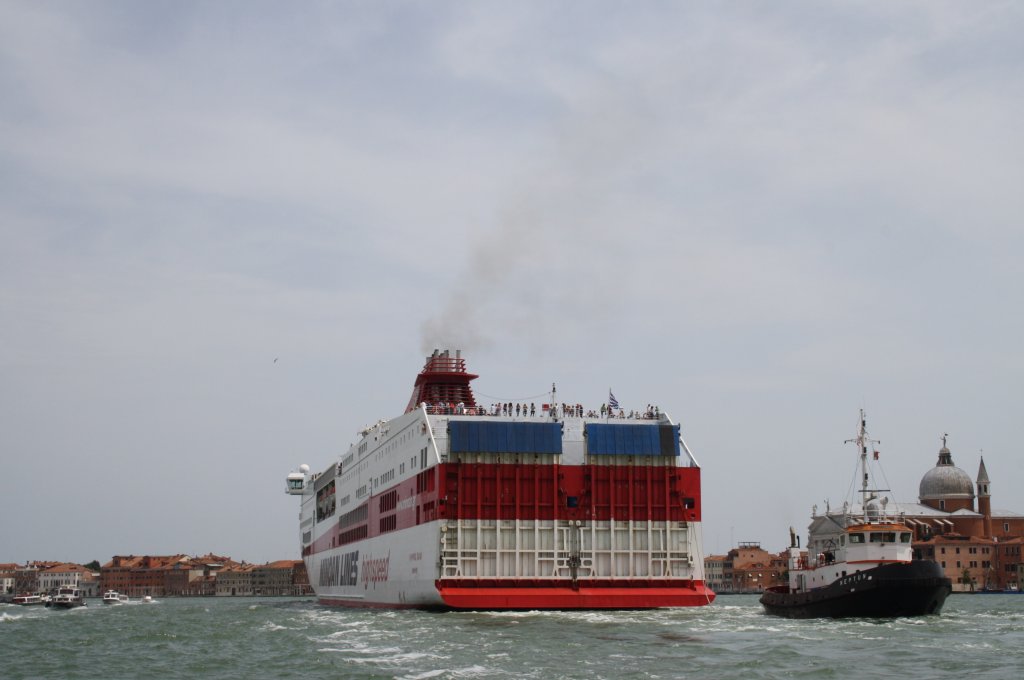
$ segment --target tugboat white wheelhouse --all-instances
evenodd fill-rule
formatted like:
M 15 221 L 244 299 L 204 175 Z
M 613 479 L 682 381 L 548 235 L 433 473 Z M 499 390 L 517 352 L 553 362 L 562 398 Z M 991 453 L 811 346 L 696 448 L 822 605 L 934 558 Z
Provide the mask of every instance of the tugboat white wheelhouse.
M 338 460 L 317 474 L 304 465 L 286 477 L 287 493 L 301 496 L 300 529 L 302 555 L 319 602 L 331 605 L 466 609 L 654 608 L 707 605 L 715 598 L 704 582 L 700 529 L 701 509 L 700 468 L 679 433 L 679 427 L 666 414 L 649 410 L 631 419 L 620 413 L 584 413 L 582 407 L 557 404 L 553 387 L 550 403 L 537 408 L 483 408 L 476 403 L 461 353 L 435 350 L 418 376 L 405 414 L 363 429 L 357 442 Z

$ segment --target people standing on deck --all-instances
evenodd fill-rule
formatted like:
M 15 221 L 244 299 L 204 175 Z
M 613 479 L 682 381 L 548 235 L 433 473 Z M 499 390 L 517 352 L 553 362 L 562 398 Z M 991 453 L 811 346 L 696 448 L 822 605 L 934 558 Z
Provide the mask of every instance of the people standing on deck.
M 469 407 L 463 402 L 446 402 L 440 401 L 433 403 L 424 401 L 419 404 L 430 413 L 436 415 L 486 415 L 516 417 L 537 416 L 537 403 L 521 403 L 509 402 L 493 403 L 488 407 L 481 406 Z M 661 416 L 660 406 L 653 404 L 648 404 L 645 409 L 630 410 L 627 414 L 623 408 L 616 409 L 606 403 L 602 403 L 599 410 L 587 409 L 581 404 L 570 404 L 563 402 L 559 404 L 542 404 L 541 411 L 555 417 L 604 418 L 659 420 Z

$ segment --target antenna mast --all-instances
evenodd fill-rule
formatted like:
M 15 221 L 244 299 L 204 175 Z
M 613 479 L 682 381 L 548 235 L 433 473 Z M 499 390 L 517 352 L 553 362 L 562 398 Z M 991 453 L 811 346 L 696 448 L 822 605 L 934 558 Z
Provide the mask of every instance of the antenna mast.
M 860 418 L 857 438 L 847 440 L 843 443 L 856 443 L 860 450 L 862 482 L 862 511 L 866 512 L 866 506 L 869 499 L 869 486 L 868 482 L 869 478 L 867 466 L 867 443 L 880 444 L 880 440 L 873 440 L 868 437 L 866 427 L 866 416 L 862 408 L 860 411 Z

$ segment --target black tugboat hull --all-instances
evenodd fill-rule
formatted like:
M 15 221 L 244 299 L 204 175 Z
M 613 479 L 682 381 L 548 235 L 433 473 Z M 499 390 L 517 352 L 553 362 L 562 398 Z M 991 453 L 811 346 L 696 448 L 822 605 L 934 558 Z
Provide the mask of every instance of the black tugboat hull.
M 888 564 L 847 575 L 828 586 L 802 593 L 791 593 L 787 587 L 770 589 L 763 594 L 760 601 L 768 614 L 793 618 L 834 618 L 857 617 L 881 618 L 932 615 L 939 614 L 952 588 L 952 582 L 943 575 L 942 568 L 935 562 L 922 560 L 905 563 Z

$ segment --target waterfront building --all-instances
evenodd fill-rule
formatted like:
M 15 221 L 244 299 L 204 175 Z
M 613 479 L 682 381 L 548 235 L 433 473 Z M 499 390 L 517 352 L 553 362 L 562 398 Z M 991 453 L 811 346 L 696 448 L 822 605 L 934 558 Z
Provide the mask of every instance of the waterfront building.
M 296 560 L 293 572 L 293 579 L 294 595 L 299 596 L 314 594 L 309 578 L 305 563 L 301 560 Z
M 114 556 L 96 573 L 82 565 L 58 562 L 32 562 L 24 565 L 0 563 L 0 595 L 10 597 L 23 593 L 49 592 L 67 584 L 83 590 L 86 597 L 98 597 L 107 590 L 114 590 L 133 598 L 185 596 L 245 596 L 249 595 L 294 596 L 311 595 L 312 591 L 305 565 L 301 560 L 281 560 L 261 565 L 238 563 L 230 558 L 211 554 L 194 557 L 183 555 L 144 556 L 126 555 Z
M 105 590 L 114 590 L 133 598 L 148 596 L 153 597 L 164 597 L 167 593 L 168 572 L 173 572 L 173 565 L 186 557 L 182 555 L 166 556 L 129 556 L 114 556 L 111 561 L 101 567 L 101 587 Z M 176 581 L 176 576 L 172 575 L 172 586 Z
M 920 482 L 917 504 L 900 504 L 899 509 L 915 532 L 915 557 L 934 560 L 942 565 L 946 576 L 952 580 L 956 591 L 973 591 L 984 588 L 1000 590 L 1020 587 L 1017 566 L 1020 561 L 1021 539 L 1024 535 L 1024 515 L 1009 510 L 993 509 L 991 501 L 992 484 L 983 458 L 979 459 L 978 477 L 973 481 L 968 473 L 956 466 L 944 435 L 936 465 L 925 473 Z
M 295 567 L 295 560 L 282 560 L 255 567 L 253 571 L 253 590 L 256 595 L 290 595 L 294 594 L 293 581 L 293 574 Z
M 305 566 L 302 560 L 282 560 L 262 565 L 242 564 L 217 572 L 215 595 L 220 596 L 247 596 L 252 595 L 275 596 L 295 596 L 312 594 Z
M 170 596 L 206 596 L 215 594 L 216 575 L 225 568 L 237 564 L 230 558 L 210 553 L 204 556 L 190 557 L 182 557 L 165 566 L 165 595 Z
M 242 564 L 223 569 L 216 574 L 215 591 L 215 596 L 248 596 L 253 595 L 253 575 L 254 565 Z
M 972 591 L 991 579 L 998 544 L 991 539 L 978 536 L 964 536 L 953 533 L 934 536 L 926 541 L 918 541 L 914 543 L 915 558 L 935 561 L 942 566 L 946 576 L 952 580 L 956 591 Z
M 999 543 L 997 548 L 999 552 L 998 561 L 1000 568 L 1002 589 L 1013 590 L 1020 590 L 1024 583 L 1020 579 L 1019 575 L 1022 562 L 1022 545 L 1024 545 L 1024 538 L 1017 537 Z
M 305 566 L 301 560 L 283 560 L 261 565 L 240 564 L 228 557 L 210 554 L 196 557 L 182 555 L 160 556 L 116 556 L 101 568 L 102 587 L 126 594 L 131 597 L 212 596 L 284 595 L 306 595 L 311 593 Z
M 163 596 L 180 596 L 185 595 L 190 581 L 191 562 L 187 556 L 175 556 L 178 558 L 168 561 L 158 568 L 163 572 Z
M 15 581 L 14 589 L 16 594 L 30 593 L 40 593 L 39 573 L 41 569 L 45 569 L 50 567 L 56 563 L 31 562 L 17 568 L 14 575 Z
M 54 592 L 62 586 L 71 586 L 92 592 L 98 589 L 93 572 L 89 569 L 81 565 L 69 563 L 60 563 L 38 570 L 37 575 L 39 592 Z
M 14 563 L 0 563 L 0 595 L 15 595 L 15 574 L 19 566 Z
M 704 558 L 705 570 L 705 580 L 707 585 L 713 592 L 718 593 L 724 592 L 725 585 L 725 566 L 728 559 L 727 555 L 711 555 Z
M 217 572 L 236 563 L 229 558 L 211 554 L 195 557 L 179 554 L 166 556 L 115 556 L 101 568 L 102 588 L 110 590 L 115 590 L 133 597 L 149 596 L 153 597 L 213 595 L 216 587 L 215 582 Z
M 762 548 L 759 543 L 753 542 L 741 543 L 737 547 L 729 552 L 732 563 L 732 577 L 733 587 L 736 592 L 760 592 L 770 587 L 784 584 L 783 575 L 786 570 L 786 560 L 780 555 L 770 553 Z
M 732 549 L 725 555 L 715 555 L 705 558 L 705 580 L 715 593 L 757 593 L 773 586 L 785 584 L 787 565 L 788 551 L 776 554 L 763 549 L 758 542 L 740 542 L 737 547 Z

